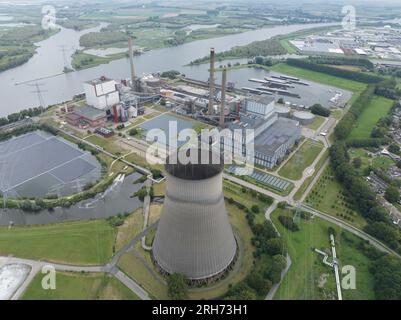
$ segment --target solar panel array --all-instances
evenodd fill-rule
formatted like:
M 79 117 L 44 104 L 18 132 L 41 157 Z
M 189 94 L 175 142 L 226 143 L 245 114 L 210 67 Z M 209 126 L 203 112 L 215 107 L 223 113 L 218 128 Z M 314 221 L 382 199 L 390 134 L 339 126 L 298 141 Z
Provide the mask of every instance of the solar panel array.
M 254 179 L 258 182 L 265 185 L 278 190 L 281 191 L 286 191 L 290 186 L 290 182 L 272 175 L 255 170 L 250 174 L 248 174 L 247 169 L 242 167 L 236 166 L 231 166 L 228 170 L 228 172 L 237 175 L 246 175 Z
M 71 193 L 69 184 L 80 178 L 85 178 L 88 182 L 93 179 L 91 174 L 98 175 L 94 171 L 97 167 L 100 171 L 100 165 L 93 156 L 83 152 L 73 145 L 60 138 L 56 137 L 40 132 L 32 132 L 19 137 L 13 138 L 0 144 L 0 192 L 15 197 L 43 197 L 56 185 L 63 185 L 65 190 L 60 192 L 67 194 Z

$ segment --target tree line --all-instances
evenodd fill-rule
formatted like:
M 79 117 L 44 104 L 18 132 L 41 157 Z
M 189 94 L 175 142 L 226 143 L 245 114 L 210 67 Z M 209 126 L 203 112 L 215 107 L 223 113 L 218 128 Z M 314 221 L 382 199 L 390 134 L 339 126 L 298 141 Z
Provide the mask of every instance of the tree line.
M 355 66 L 364 68 L 368 70 L 373 70 L 374 68 L 374 64 L 369 60 L 364 58 L 346 57 L 323 56 L 322 56 L 312 56 L 308 58 L 309 61 L 316 64 L 333 65 L 340 65 Z
M 0 118 L 0 127 L 9 124 L 17 122 L 24 119 L 28 117 L 32 117 L 40 115 L 45 109 L 42 107 L 33 107 L 35 108 L 31 108 L 23 110 L 22 111 L 10 114 L 6 117 L 4 117 Z
M 350 158 L 348 151 L 348 146 L 363 146 L 369 144 L 373 146 L 378 145 L 380 140 L 361 141 L 355 140 L 346 141 L 352 129 L 353 125 L 370 101 L 374 95 L 375 89 L 375 85 L 369 85 L 365 90 L 353 104 L 347 113 L 339 123 L 334 132 L 336 140 L 330 150 L 330 162 L 337 179 L 349 193 L 356 207 L 363 217 L 367 220 L 368 224 L 365 231 L 384 242 L 391 248 L 401 253 L 401 234 L 397 228 L 391 223 L 388 213 L 384 207 L 380 205 L 374 192 L 370 190 L 368 183 L 357 172 L 350 162 Z
M 309 70 L 326 74 L 346 79 L 360 82 L 370 84 L 377 83 L 383 80 L 383 78 L 376 75 L 359 72 L 332 67 L 315 63 L 305 59 L 294 59 L 288 58 L 287 63 L 288 65 Z

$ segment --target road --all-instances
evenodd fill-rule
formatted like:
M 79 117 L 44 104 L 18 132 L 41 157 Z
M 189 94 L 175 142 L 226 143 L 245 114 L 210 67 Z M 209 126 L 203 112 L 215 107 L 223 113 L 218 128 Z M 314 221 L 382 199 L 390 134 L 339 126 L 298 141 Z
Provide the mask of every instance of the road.
M 132 250 L 137 242 L 141 240 L 146 233 L 157 225 L 157 222 L 147 228 L 133 239 L 123 248 L 114 255 L 109 263 L 105 265 L 99 266 L 69 265 L 36 260 L 25 259 L 13 257 L 0 257 L 0 267 L 9 264 L 22 264 L 30 266 L 31 270 L 24 282 L 13 295 L 11 299 L 14 300 L 19 300 L 35 276 L 41 271 L 44 266 L 50 266 L 54 267 L 56 271 L 67 272 L 74 272 L 78 273 L 82 272 L 93 273 L 108 273 L 114 276 L 123 283 L 136 295 L 143 300 L 150 300 L 151 298 L 145 290 L 132 279 L 127 276 L 117 268 L 117 264 L 122 255 Z

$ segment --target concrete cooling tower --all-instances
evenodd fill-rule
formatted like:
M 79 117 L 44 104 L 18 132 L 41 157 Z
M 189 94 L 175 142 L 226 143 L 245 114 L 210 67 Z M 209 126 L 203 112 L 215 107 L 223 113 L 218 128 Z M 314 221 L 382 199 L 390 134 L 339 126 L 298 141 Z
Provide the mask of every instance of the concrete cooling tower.
M 203 150 L 198 150 L 199 160 L 209 156 L 210 161 L 205 164 L 179 164 L 169 164 L 169 159 L 166 166 L 167 182 L 165 201 L 153 247 L 153 257 L 157 265 L 167 274 L 178 273 L 184 274 L 191 280 L 206 280 L 218 277 L 234 264 L 237 251 L 237 244 L 226 211 L 223 190 L 223 176 L 224 163 L 218 154 Z

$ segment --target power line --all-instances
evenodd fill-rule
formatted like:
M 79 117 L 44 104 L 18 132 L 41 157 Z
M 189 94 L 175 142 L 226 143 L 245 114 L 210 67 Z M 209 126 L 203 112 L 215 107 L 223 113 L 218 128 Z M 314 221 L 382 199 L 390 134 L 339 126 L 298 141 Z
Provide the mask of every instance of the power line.
M 42 90 L 40 87 L 45 85 L 43 83 L 39 83 L 37 82 L 34 84 L 28 84 L 28 86 L 35 87 L 36 90 L 35 90 L 30 93 L 33 93 L 37 94 L 38 99 L 39 103 L 39 107 L 40 106 L 44 109 L 46 109 L 45 101 L 43 95 L 43 93 L 48 92 L 47 90 Z

